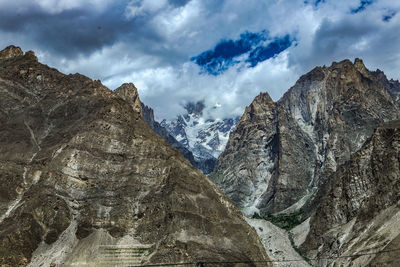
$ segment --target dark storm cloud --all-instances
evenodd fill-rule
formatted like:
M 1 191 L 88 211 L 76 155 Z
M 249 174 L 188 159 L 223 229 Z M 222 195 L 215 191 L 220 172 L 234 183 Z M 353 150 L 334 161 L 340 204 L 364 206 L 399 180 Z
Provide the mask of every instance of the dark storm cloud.
M 172 6 L 177 7 L 181 7 L 186 5 L 190 0 L 168 0 L 168 1 Z
M 369 10 L 356 15 L 350 14 L 339 20 L 335 19 L 324 19 L 316 30 L 309 48 L 309 52 L 302 55 L 299 52 L 291 54 L 290 64 L 302 66 L 302 72 L 309 70 L 316 66 L 328 65 L 333 61 L 340 61 L 347 58 L 352 60 L 356 57 L 362 58 L 367 65 L 373 69 L 380 68 L 384 68 L 385 73 L 390 77 L 398 77 L 398 59 L 399 61 L 398 47 L 400 43 L 400 37 L 397 33 L 399 26 L 393 21 L 389 20 L 388 22 L 382 21 L 383 9 L 374 12 L 376 13 L 372 16 Z
M 60 56 L 71 58 L 81 55 L 88 55 L 93 52 L 122 40 L 134 40 L 149 39 L 155 41 L 161 41 L 161 37 L 147 25 L 145 18 L 139 18 L 131 20 L 124 19 L 125 4 L 115 4 L 110 8 L 103 12 L 97 12 L 92 10 L 80 8 L 66 10 L 56 14 L 49 13 L 42 9 L 33 6 L 28 10 L 21 12 L 13 12 L 9 10 L 0 10 L 0 30 L 4 32 L 13 33 L 26 36 L 36 43 L 40 45 L 41 48 Z
M 340 21 L 334 22 L 326 19 L 322 23 L 318 30 L 316 32 L 313 40 L 312 49 L 313 53 L 318 56 L 318 62 L 312 62 L 311 64 L 317 65 L 323 62 L 328 62 L 334 54 L 338 58 L 342 57 L 343 59 L 347 57 L 351 54 L 358 57 L 357 50 L 359 52 L 356 45 L 361 42 L 365 38 L 371 38 L 378 29 L 378 27 L 375 23 L 371 23 L 361 20 L 356 21 L 348 19 L 344 19 Z
M 217 116 L 240 115 L 244 109 L 260 91 L 268 91 L 275 101 L 302 75 L 317 65 L 326 65 L 348 58 L 360 57 L 370 69 L 380 68 L 391 78 L 399 79 L 400 53 L 399 17 L 400 2 L 391 0 L 368 1 L 362 0 L 245 0 L 58 0 L 0 0 L 0 43 L 3 47 L 10 44 L 21 46 L 23 50 L 34 50 L 40 61 L 68 74 L 78 72 L 95 79 L 99 79 L 112 89 L 124 82 L 135 82 L 142 100 L 154 108 L 159 118 L 171 118 L 183 110 L 179 103 L 205 99 L 205 105 L 212 107 L 219 103 L 222 107 L 212 111 Z M 212 75 L 198 75 L 204 73 Z
M 288 48 L 293 43 L 288 34 L 282 38 L 273 38 L 268 44 L 264 45 L 262 43 L 270 39 L 266 30 L 259 33 L 254 33 L 248 32 L 241 34 L 239 40 L 222 40 L 216 45 L 214 49 L 206 51 L 197 56 L 191 58 L 191 60 L 201 67 L 207 74 L 217 75 L 221 74 L 230 67 L 241 62 L 237 57 L 248 53 L 247 58 L 244 62 L 250 63 L 249 66 L 254 68 L 258 63 L 273 57 Z

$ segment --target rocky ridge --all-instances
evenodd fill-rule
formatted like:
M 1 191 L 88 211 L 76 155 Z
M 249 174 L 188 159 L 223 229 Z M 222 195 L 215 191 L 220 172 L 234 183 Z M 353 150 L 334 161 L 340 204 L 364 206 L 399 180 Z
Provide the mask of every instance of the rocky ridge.
M 378 78 L 382 83 L 387 90 L 392 96 L 398 104 L 399 106 L 400 104 L 400 82 L 397 80 L 390 79 L 389 81 L 383 71 L 382 71 L 378 69 L 375 71 L 371 73 Z
M 251 215 L 255 212 L 263 214 L 280 212 L 289 213 L 301 208 L 307 213 L 305 219 L 315 210 L 315 197 L 320 187 L 339 166 L 349 160 L 352 154 L 361 148 L 362 144 L 371 136 L 375 128 L 382 122 L 396 119 L 399 115 L 399 108 L 383 82 L 373 73 L 367 70 L 360 59 L 356 59 L 354 63 L 348 60 L 333 64 L 329 67 L 317 67 L 299 79 L 278 102 L 274 103 L 266 93 L 259 95 L 246 109 L 235 130 L 231 134 L 225 150 L 219 157 L 215 170 L 210 176 L 244 213 Z
M 242 261 L 269 260 L 254 230 L 249 227 L 240 213 L 222 193 L 202 174 L 152 130 L 142 118 L 137 103 L 137 91 L 130 85 L 123 87 L 126 92 L 120 97 L 100 83 L 79 74 L 66 75 L 39 63 L 33 53 L 24 53 L 14 47 L 9 47 L 0 52 L 0 179 L 2 186 L 0 190 L 0 266 L 92 266 L 112 265 L 113 259 L 124 265 L 147 263 L 168 263 L 186 261 Z M 114 251 L 126 251 L 132 248 L 131 255 L 140 254 L 134 263 Z
M 397 257 L 400 247 L 400 121 L 394 121 L 384 124 L 377 128 L 372 137 L 368 139 L 361 149 L 352 155 L 351 159 L 340 167 L 324 185 L 321 191 L 325 192 L 322 197 L 315 214 L 311 218 L 309 232 L 301 247 L 313 258 L 330 258 L 332 259 L 320 262 L 319 266 L 400 266 L 400 261 Z M 352 255 L 364 255 L 350 257 Z
M 142 114 L 144 121 L 148 123 L 155 132 L 156 133 L 165 139 L 170 145 L 174 147 L 194 166 L 200 170 L 204 171 L 202 170 L 202 166 L 196 161 L 191 151 L 190 151 L 179 142 L 162 126 L 154 119 L 154 110 L 151 108 L 147 106 L 142 103 L 141 105 L 142 109 Z

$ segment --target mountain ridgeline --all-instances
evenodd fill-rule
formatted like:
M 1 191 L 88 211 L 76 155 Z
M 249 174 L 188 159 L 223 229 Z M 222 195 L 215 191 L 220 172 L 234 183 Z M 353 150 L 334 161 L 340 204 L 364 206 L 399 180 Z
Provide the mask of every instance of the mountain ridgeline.
M 19 47 L 10 46 L 0 52 L 0 211 L 0 265 L 5 267 L 18 266 L 121 266 L 174 263 L 228 262 L 229 266 L 273 266 L 271 260 L 295 266 L 399 266 L 400 226 L 400 82 L 388 79 L 381 70 L 369 71 L 360 60 L 335 62 L 330 66 L 317 67 L 303 76 L 275 103 L 267 93 L 260 93 L 245 110 L 242 117 L 219 120 L 204 119 L 204 102 L 188 103 L 185 107 L 186 113 L 171 121 L 156 122 L 152 109 L 141 102 L 136 87 L 129 82 L 112 91 L 96 81 L 79 74 L 66 75 L 40 63 L 32 51 L 24 53 Z M 209 173 L 210 180 L 202 173 Z
M 397 119 L 399 115 L 399 107 L 394 96 L 396 92 L 391 92 L 384 86 L 391 83 L 383 83 L 384 77 L 378 72 L 369 72 L 359 58 L 353 63 L 348 60 L 333 64 L 329 67 L 317 67 L 299 79 L 278 102 L 273 102 L 267 93 L 260 94 L 246 109 L 236 128 L 231 134 L 225 150 L 219 158 L 214 173 L 210 176 L 244 213 L 251 215 L 255 212 L 263 214 L 281 212 L 290 212 L 303 208 L 307 210 L 321 186 L 331 174 L 335 172 L 339 166 L 348 161 L 353 153 L 360 149 L 364 142 L 369 138 L 380 123 Z
M 247 107 L 236 128 L 231 134 L 225 150 L 219 157 L 214 172 L 209 176 L 233 201 L 246 215 L 267 218 L 283 218 L 292 214 L 300 214 L 302 223 L 289 232 L 293 241 L 315 266 L 400 266 L 396 256 L 400 247 L 400 182 L 399 105 L 400 85 L 398 81 L 388 80 L 381 70 L 370 72 L 359 58 L 353 62 L 347 60 L 332 63 L 329 67 L 317 67 L 299 79 L 293 87 L 289 89 L 279 101 L 274 102 L 267 93 L 262 93 Z M 260 231 L 260 237 L 266 239 Z
M 256 233 L 245 221 L 242 215 L 211 181 L 194 167 L 174 148 L 152 130 L 142 117 L 142 106 L 136 90 L 132 84 L 125 84 L 114 92 L 99 83 L 79 74 L 65 75 L 52 68 L 39 63 L 33 52 L 23 53 L 19 47 L 11 46 L 0 52 L 0 184 L 0 265 L 5 267 L 26 266 L 126 266 L 150 263 L 166 263 L 212 261 L 250 262 L 244 265 L 256 265 L 253 261 L 270 261 Z

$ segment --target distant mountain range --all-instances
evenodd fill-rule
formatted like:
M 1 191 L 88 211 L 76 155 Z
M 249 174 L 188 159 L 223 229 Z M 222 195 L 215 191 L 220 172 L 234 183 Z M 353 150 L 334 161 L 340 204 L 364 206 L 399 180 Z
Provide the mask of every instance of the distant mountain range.
M 224 149 L 229 137 L 229 133 L 234 129 L 240 117 L 220 119 L 216 119 L 206 118 L 203 113 L 205 106 L 203 101 L 193 103 L 191 102 L 184 106 L 186 113 L 177 116 L 175 120 L 170 121 L 164 120 L 161 122 L 161 126 L 165 128 L 175 139 L 193 154 L 195 161 L 195 165 L 206 174 L 210 173 L 214 168 L 217 158 Z

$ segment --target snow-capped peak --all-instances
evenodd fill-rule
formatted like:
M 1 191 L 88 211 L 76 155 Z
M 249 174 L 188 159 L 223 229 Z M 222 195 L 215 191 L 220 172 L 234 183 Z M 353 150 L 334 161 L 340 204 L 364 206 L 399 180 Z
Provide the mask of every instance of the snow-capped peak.
M 229 133 L 234 129 L 239 119 L 238 117 L 221 119 L 206 118 L 204 114 L 205 105 L 203 100 L 198 102 L 190 102 L 185 105 L 186 113 L 178 116 L 174 120 L 168 121 L 164 120 L 160 123 L 173 136 L 187 148 L 191 151 L 197 160 L 207 160 L 211 159 L 215 160 L 224 149 L 229 137 Z

